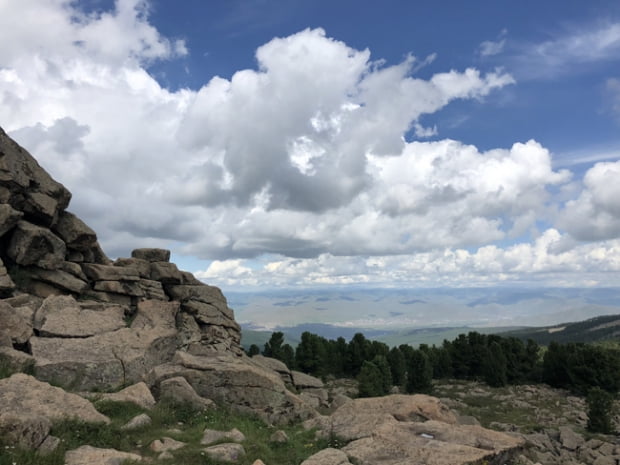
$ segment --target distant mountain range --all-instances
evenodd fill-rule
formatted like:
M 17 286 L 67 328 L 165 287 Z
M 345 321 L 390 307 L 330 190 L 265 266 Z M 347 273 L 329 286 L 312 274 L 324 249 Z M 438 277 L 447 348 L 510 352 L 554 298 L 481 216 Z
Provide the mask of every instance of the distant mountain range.
M 336 339 L 343 336 L 348 342 L 358 331 L 369 339 L 381 341 L 391 346 L 397 346 L 401 344 L 416 346 L 421 344 L 436 345 L 442 344 L 443 340 L 453 340 L 460 334 L 474 331 L 484 334 L 497 334 L 507 337 L 511 336 L 524 340 L 531 339 L 542 345 L 547 345 L 553 341 L 561 343 L 576 342 L 596 342 L 612 340 L 620 340 L 620 314 L 595 317 L 583 321 L 564 323 L 551 326 L 535 327 L 472 327 L 468 326 L 448 327 L 436 327 L 418 328 L 394 331 L 334 326 L 326 324 L 304 324 L 292 327 L 279 327 L 275 329 L 284 333 L 286 343 L 296 346 L 299 342 L 304 331 L 319 335 L 328 339 Z M 247 348 L 254 343 L 262 349 L 274 331 L 259 330 L 242 326 L 242 345 Z
M 620 315 L 606 315 L 592 318 L 582 321 L 535 328 L 523 328 L 516 330 L 506 332 L 501 334 L 503 336 L 513 336 L 523 340 L 531 339 L 542 345 L 547 345 L 553 341 L 560 343 L 577 342 L 595 342 L 613 340 L 620 340 Z

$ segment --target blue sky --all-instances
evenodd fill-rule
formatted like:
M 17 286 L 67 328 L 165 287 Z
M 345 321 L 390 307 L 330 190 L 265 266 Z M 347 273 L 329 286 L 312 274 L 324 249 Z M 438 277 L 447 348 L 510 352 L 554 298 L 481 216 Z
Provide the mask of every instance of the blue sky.
M 294 1 L 32 0 L 28 2 L 0 1 L 0 125 L 37 157 L 40 163 L 75 194 L 70 208 L 94 228 L 110 257 L 127 256 L 132 248 L 150 246 L 170 248 L 177 263 L 212 284 L 236 291 L 289 287 L 306 288 L 352 285 L 359 287 L 588 286 L 617 286 L 620 260 L 620 4 L 616 1 L 570 1 L 388 2 Z

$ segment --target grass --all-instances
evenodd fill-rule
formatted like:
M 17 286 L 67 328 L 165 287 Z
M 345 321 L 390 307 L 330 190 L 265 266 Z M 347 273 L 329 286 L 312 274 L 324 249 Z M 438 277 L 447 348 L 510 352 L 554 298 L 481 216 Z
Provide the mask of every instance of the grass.
M 161 402 L 149 412 L 133 404 L 100 400 L 94 402 L 95 408 L 112 419 L 110 425 L 90 424 L 73 420 L 65 420 L 54 425 L 51 434 L 61 439 L 61 444 L 54 453 L 44 456 L 32 451 L 21 450 L 3 442 L 0 437 L 0 465 L 63 465 L 65 452 L 83 445 L 137 453 L 145 457 L 155 458 L 157 454 L 148 449 L 151 442 L 166 436 L 188 444 L 181 449 L 172 452 L 174 459 L 157 461 L 158 464 L 167 465 L 182 463 L 188 465 L 212 465 L 219 463 L 208 458 L 203 451 L 206 446 L 199 443 L 206 428 L 224 431 L 236 428 L 246 436 L 246 440 L 242 443 L 247 455 L 237 463 L 241 465 L 250 465 L 258 458 L 271 465 L 292 465 L 299 464 L 311 455 L 327 447 L 338 445 L 335 440 L 316 440 L 314 431 L 306 431 L 300 425 L 279 427 L 269 426 L 257 417 L 237 413 L 223 406 L 207 411 L 198 411 L 185 404 L 176 404 Z M 151 424 L 135 431 L 122 431 L 121 426 L 140 413 L 146 413 L 153 419 Z M 282 429 L 288 435 L 289 441 L 283 444 L 271 443 L 269 438 L 278 429 Z

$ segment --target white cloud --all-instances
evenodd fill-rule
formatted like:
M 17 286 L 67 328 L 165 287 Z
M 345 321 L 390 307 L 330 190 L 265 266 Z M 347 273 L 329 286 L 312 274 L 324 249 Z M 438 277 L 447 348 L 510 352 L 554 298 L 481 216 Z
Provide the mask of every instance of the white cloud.
M 314 28 L 270 41 L 256 50 L 257 69 L 240 70 L 229 79 L 214 77 L 200 89 L 171 91 L 162 87 L 147 71 L 153 60 L 170 59 L 189 52 L 184 42 L 164 37 L 149 23 L 147 1 L 119 0 L 113 11 L 86 16 L 77 3 L 64 0 L 32 0 L 17 7 L 15 2 L 0 2 L 0 124 L 29 149 L 49 171 L 75 194 L 70 208 L 95 229 L 110 256 L 127 255 L 133 247 L 159 246 L 214 262 L 201 276 L 220 283 L 281 284 L 430 281 L 445 271 L 452 281 L 492 279 L 552 266 L 554 257 L 540 253 L 528 242 L 515 246 L 488 245 L 536 234 L 537 222 L 553 215 L 558 206 L 550 190 L 566 188 L 571 173 L 552 169 L 551 154 L 535 141 L 514 144 L 511 148 L 486 151 L 451 140 L 425 142 L 404 140 L 412 130 L 419 137 L 437 136 L 436 128 L 423 128 L 419 118 L 436 112 L 456 99 L 483 99 L 515 81 L 504 72 L 484 74 L 473 68 L 436 73 L 428 79 L 415 78 L 412 73 L 432 60 L 432 56 L 418 63 L 412 55 L 392 67 L 371 59 L 369 50 L 356 50 Z M 594 187 L 604 175 L 594 171 L 587 179 L 583 199 L 574 201 L 583 217 L 599 211 L 614 216 L 610 194 Z M 554 250 L 574 250 L 569 237 L 560 231 L 561 240 L 553 242 Z M 280 257 L 256 269 L 248 258 L 264 260 L 265 256 Z M 597 245 L 609 251 L 607 266 L 614 266 L 614 245 Z M 572 236 L 578 237 L 574 225 L 566 226 Z M 617 238 L 614 227 L 603 238 Z
M 481 57 L 485 57 L 497 55 L 501 53 L 504 49 L 506 42 L 507 29 L 503 29 L 499 35 L 498 39 L 495 41 L 484 41 L 479 45 L 478 52 Z
M 515 63 L 515 71 L 520 77 L 537 78 L 549 78 L 570 72 L 581 72 L 586 68 L 582 65 L 600 62 L 617 61 L 620 50 L 620 22 L 608 22 L 603 24 L 599 23 L 593 24 L 586 28 L 575 28 L 565 33 L 557 35 L 551 39 L 540 43 L 523 46 L 519 54 L 514 57 Z
M 584 189 L 577 199 L 567 202 L 558 223 L 562 227 L 578 240 L 592 241 L 616 238 L 620 236 L 620 181 L 620 161 L 615 162 L 604 162 L 598 163 L 588 170 L 584 177 Z
M 231 260 L 218 263 L 198 276 L 208 277 L 210 282 L 231 287 L 255 287 L 257 282 L 262 287 L 279 287 L 284 286 L 309 287 L 324 285 L 372 284 L 395 287 L 484 286 L 496 283 L 538 285 L 543 284 L 560 286 L 615 285 L 617 273 L 620 269 L 620 239 L 591 244 L 573 245 L 564 250 L 562 243 L 571 240 L 554 229 L 548 229 L 533 243 L 519 243 L 502 249 L 496 246 L 483 246 L 472 252 L 464 249 L 440 249 L 429 252 L 403 255 L 378 256 L 370 258 L 323 254 L 315 259 L 296 259 L 281 257 L 262 260 L 250 269 L 244 260 Z M 221 274 L 216 271 L 221 268 L 226 270 Z M 230 278 L 239 275 L 238 279 Z

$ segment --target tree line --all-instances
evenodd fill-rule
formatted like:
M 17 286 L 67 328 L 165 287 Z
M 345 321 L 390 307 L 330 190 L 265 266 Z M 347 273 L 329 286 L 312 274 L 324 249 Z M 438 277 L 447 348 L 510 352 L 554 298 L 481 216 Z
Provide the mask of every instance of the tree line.
M 348 343 L 343 337 L 333 340 L 308 332 L 302 334 L 300 343 L 295 349 L 289 344 L 284 343 L 284 333 L 274 331 L 261 354 L 283 361 L 288 367 L 322 378 L 330 376 L 355 378 L 359 380 L 360 396 L 379 396 L 389 393 L 393 386 L 398 386 L 408 393 L 431 393 L 433 379 L 464 379 L 485 381 L 489 386 L 498 387 L 513 384 L 545 382 L 553 387 L 563 388 L 585 395 L 594 387 L 615 395 L 620 389 L 620 351 L 616 348 L 590 344 L 574 343 L 563 344 L 551 343 L 544 351 L 532 339 L 525 342 L 517 338 L 483 334 L 474 331 L 460 335 L 452 341 L 445 340 L 441 346 L 421 344 L 417 349 L 405 344 L 391 348 L 385 343 L 368 339 L 361 333 L 357 333 Z M 261 352 L 259 346 L 252 345 L 248 352 L 251 356 Z

